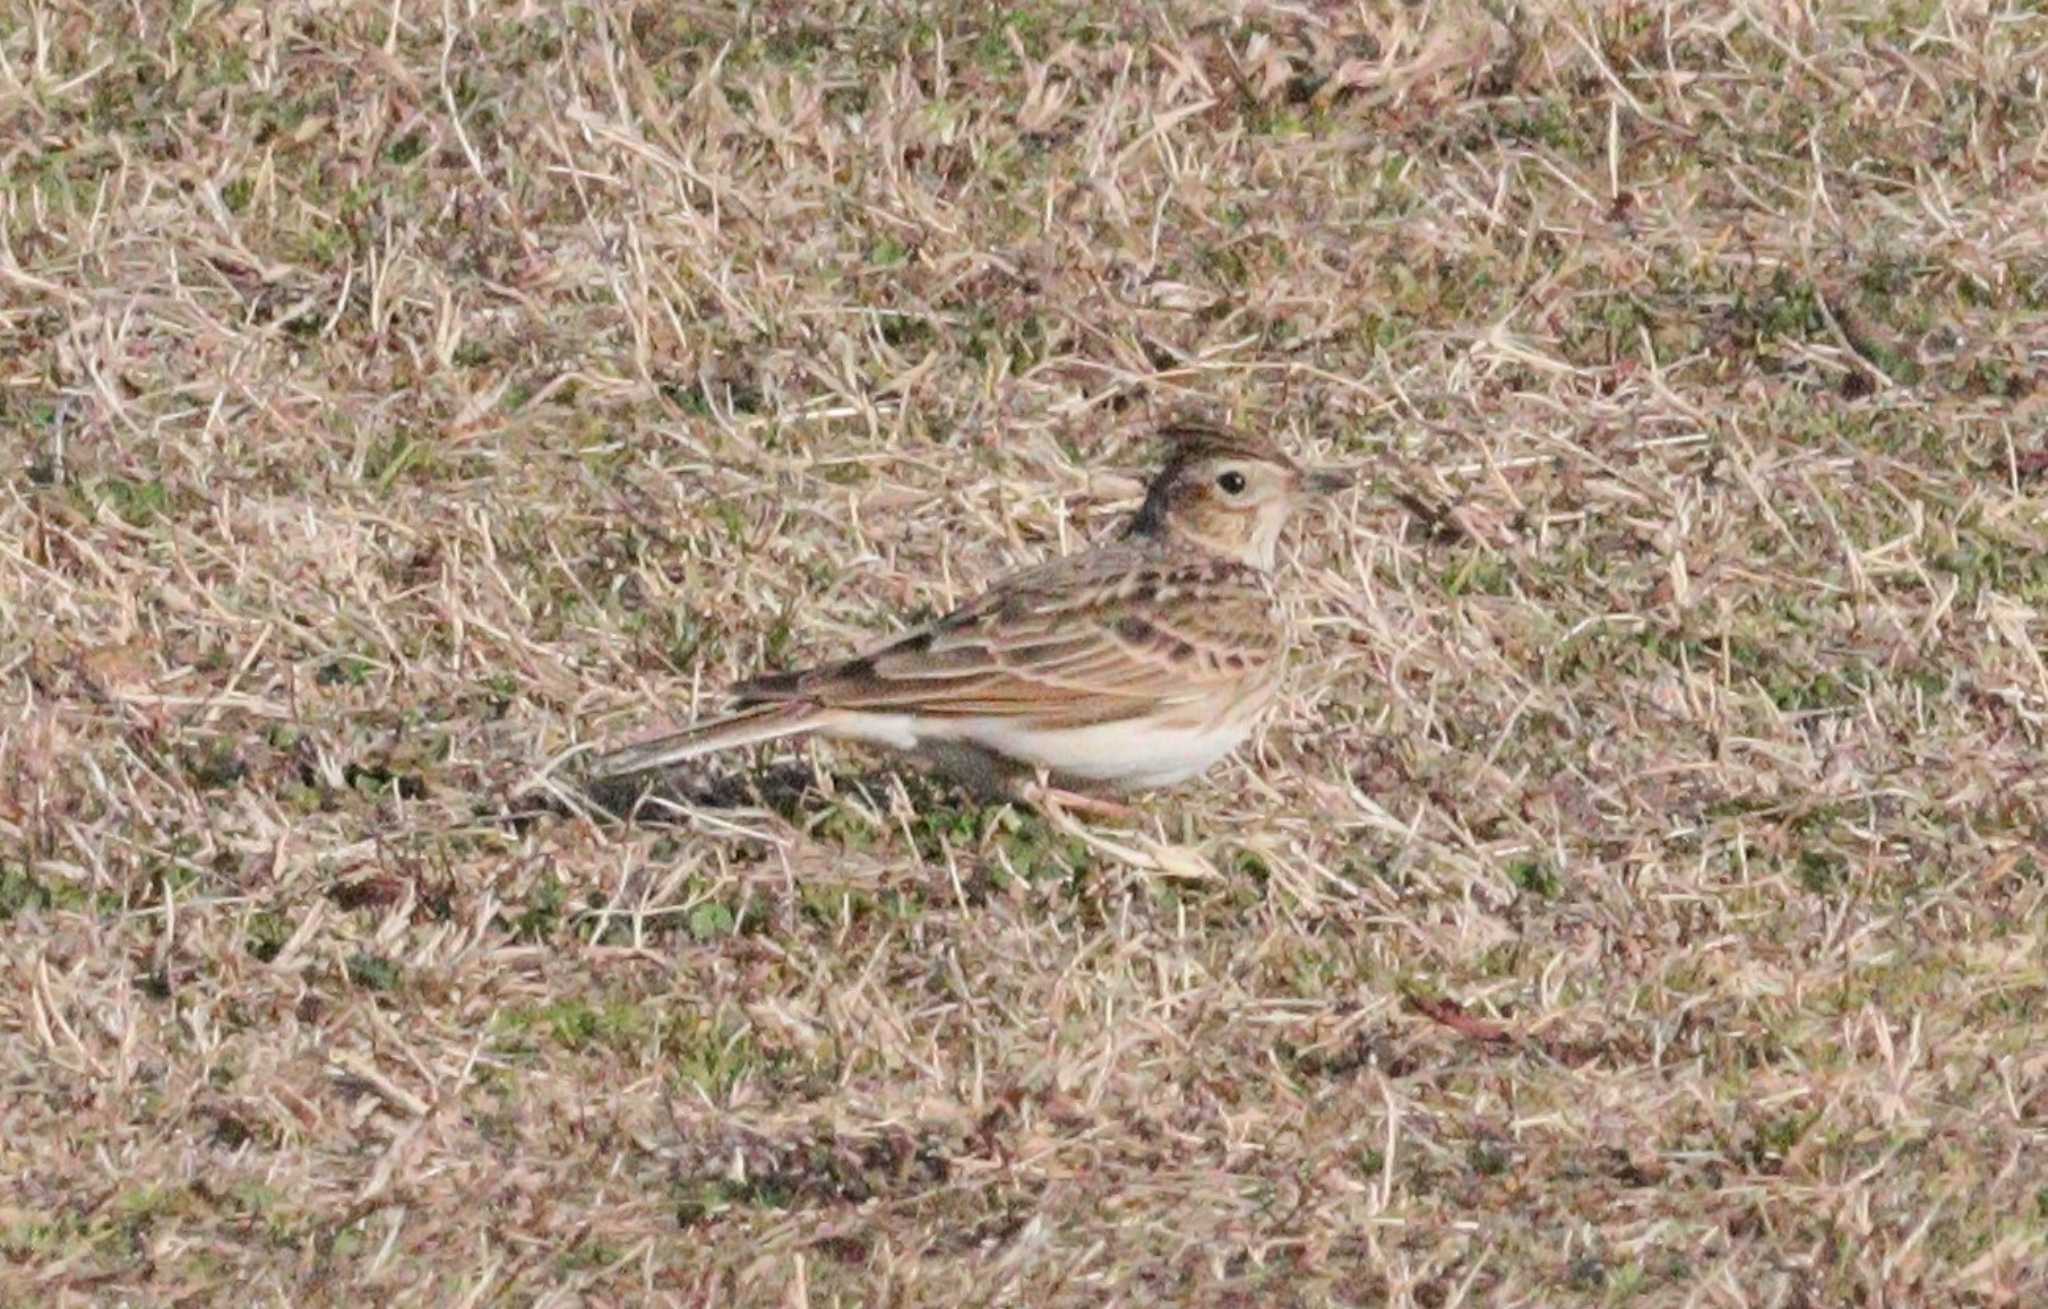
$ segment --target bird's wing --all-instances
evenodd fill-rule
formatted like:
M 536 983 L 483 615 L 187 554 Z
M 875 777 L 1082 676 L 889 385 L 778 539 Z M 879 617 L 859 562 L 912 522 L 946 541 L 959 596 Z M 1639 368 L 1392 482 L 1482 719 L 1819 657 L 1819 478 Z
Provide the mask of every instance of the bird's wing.
M 1043 726 L 1077 725 L 1135 717 L 1170 705 L 1206 702 L 1261 676 L 1279 655 L 1280 631 L 1264 576 L 1227 559 L 1165 557 L 1138 548 L 1115 546 L 1054 561 L 1006 578 L 967 606 L 867 656 L 799 673 L 760 679 L 735 689 L 743 704 L 802 699 L 820 707 L 947 716 L 1018 717 Z

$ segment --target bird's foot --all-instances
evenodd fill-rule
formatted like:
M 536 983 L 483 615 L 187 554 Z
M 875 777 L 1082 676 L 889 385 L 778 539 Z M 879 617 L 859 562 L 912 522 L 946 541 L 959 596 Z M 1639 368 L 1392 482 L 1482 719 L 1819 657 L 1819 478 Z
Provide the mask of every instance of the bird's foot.
M 1128 822 L 1136 820 L 1141 815 L 1137 809 L 1107 798 L 1054 786 L 1042 772 L 1035 777 L 1022 781 L 1013 790 L 1015 798 L 1045 812 L 1051 817 L 1065 817 L 1072 813 L 1087 814 Z

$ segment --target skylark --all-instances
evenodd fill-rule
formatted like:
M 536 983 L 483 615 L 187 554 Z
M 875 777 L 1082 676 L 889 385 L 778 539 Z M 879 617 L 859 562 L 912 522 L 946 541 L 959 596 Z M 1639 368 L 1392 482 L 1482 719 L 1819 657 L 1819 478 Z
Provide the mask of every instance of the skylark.
M 604 755 L 595 764 L 604 777 L 645 771 L 726 748 L 808 733 L 901 750 L 971 785 L 1057 805 L 1127 813 L 1100 792 L 1164 787 L 1202 773 L 1245 739 L 1278 690 L 1288 632 L 1274 602 L 1272 571 L 1282 526 L 1304 500 L 1349 486 L 1349 474 L 1305 470 L 1266 440 L 1210 426 L 1183 424 L 1165 430 L 1171 453 L 1134 517 L 1117 540 L 1007 575 L 966 605 L 865 655 L 804 670 L 757 677 L 733 687 L 734 713 Z

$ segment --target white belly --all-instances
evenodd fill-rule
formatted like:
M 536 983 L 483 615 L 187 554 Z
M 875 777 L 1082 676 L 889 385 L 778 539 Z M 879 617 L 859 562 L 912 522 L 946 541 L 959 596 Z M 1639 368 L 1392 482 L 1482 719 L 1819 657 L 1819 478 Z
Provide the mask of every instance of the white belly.
M 997 754 L 1048 769 L 1057 775 L 1135 790 L 1167 786 L 1201 774 L 1243 741 L 1249 725 L 1226 721 L 1204 728 L 1193 729 L 1111 723 L 1053 731 L 1029 729 L 1011 719 L 971 719 L 962 737 Z
M 964 746 L 1030 769 L 1043 768 L 1058 777 L 1134 790 L 1167 786 L 1203 773 L 1242 742 L 1250 729 L 1250 718 L 1231 715 L 1202 728 L 1110 723 L 1059 729 L 1032 728 L 1014 719 L 999 717 L 916 720 L 905 714 L 844 713 L 835 716 L 830 733 L 906 751 L 927 753 L 944 758 Z

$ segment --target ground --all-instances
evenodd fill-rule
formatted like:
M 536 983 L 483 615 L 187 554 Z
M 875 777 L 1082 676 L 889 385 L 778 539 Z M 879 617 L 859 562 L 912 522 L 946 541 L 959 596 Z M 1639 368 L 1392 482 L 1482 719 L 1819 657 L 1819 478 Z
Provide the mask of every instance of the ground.
M 271 6 L 16 0 L 0 30 L 0 932 L 0 1303 L 2024 1306 L 2048 1299 L 2048 514 L 2042 400 L 2048 361 L 2048 21 L 2023 4 L 659 5 L 332 0 Z M 968 598 L 985 577 L 1114 531 L 1170 417 L 1242 423 L 1364 483 L 1290 535 L 1282 579 L 1299 638 L 1268 730 L 1208 778 L 1139 800 L 1139 823 L 1073 826 L 959 795 L 855 751 L 788 744 L 714 761 L 639 809 L 580 782 L 587 749 L 689 719 L 733 678 L 847 652 Z

